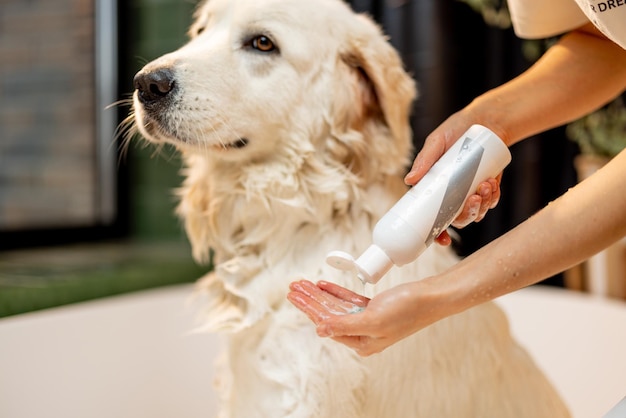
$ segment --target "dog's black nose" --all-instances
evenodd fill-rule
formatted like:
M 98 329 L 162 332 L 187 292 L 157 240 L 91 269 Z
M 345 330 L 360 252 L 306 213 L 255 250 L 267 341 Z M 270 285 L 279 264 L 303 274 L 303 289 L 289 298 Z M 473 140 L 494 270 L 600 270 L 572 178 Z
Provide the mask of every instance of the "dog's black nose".
M 153 104 L 167 97 L 175 88 L 174 74 L 171 69 L 163 68 L 158 70 L 148 71 L 143 70 L 136 74 L 134 78 L 134 86 L 138 93 L 138 96 L 142 103 L 147 104 Z

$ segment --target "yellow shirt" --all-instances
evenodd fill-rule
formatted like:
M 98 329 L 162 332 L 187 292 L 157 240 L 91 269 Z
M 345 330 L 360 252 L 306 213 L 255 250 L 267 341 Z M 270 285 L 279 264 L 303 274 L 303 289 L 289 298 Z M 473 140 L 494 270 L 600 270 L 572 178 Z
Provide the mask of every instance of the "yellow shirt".
M 543 38 L 558 35 L 578 27 L 586 23 L 591 22 L 610 39 L 626 50 L 626 0 L 508 0 L 514 30 L 519 37 L 532 39 Z

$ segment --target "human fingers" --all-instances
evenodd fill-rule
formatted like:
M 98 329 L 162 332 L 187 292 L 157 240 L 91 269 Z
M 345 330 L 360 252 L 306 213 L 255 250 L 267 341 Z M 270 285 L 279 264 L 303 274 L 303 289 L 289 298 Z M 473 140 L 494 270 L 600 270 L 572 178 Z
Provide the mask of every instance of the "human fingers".
M 352 349 L 360 356 L 365 357 L 381 352 L 392 344 L 385 336 L 377 334 L 371 326 L 371 319 L 368 319 L 366 313 L 357 313 L 353 315 L 348 315 L 334 316 L 323 321 L 317 326 L 317 334 L 321 337 L 328 337 Z
M 499 201 L 501 192 L 500 191 L 500 181 L 502 174 L 501 172 L 496 178 L 489 179 L 479 185 L 477 193 L 481 198 L 481 204 L 475 222 L 480 222 L 485 216 L 489 210 L 495 208 Z
M 495 178 L 491 178 L 479 184 L 476 194 L 469 196 L 466 200 L 462 211 L 455 219 L 452 223 L 452 226 L 459 228 L 465 227 L 473 222 L 480 222 L 485 216 L 489 210 L 496 207 L 500 198 L 500 189 L 499 184 L 502 172 Z
M 320 324 L 324 320 L 330 318 L 330 314 L 326 308 L 305 294 L 297 291 L 292 291 L 287 294 L 287 299 L 297 308 L 301 311 L 316 325 Z
M 359 324 L 360 318 L 355 321 L 344 320 L 354 315 L 348 315 L 344 312 L 337 314 L 329 312 L 328 307 L 319 303 L 315 300 L 303 293 L 296 290 L 288 293 L 287 299 L 299 309 L 306 314 L 309 319 L 316 325 L 316 332 L 321 337 L 330 337 L 335 341 L 341 343 L 354 350 L 361 356 L 368 356 L 374 354 L 383 350 L 387 346 L 380 346 L 375 344 L 376 340 L 366 335 L 359 335 L 362 326 Z M 354 316 L 360 315 L 356 312 Z
M 464 114 L 456 113 L 447 119 L 428 135 L 422 148 L 417 155 L 410 170 L 406 175 L 404 180 L 407 185 L 415 185 L 459 138 L 464 131 L 472 124 L 472 119 Z
M 322 289 L 311 282 L 307 280 L 301 280 L 290 283 L 290 288 L 292 297 L 296 297 L 297 301 L 301 304 L 307 304 L 309 310 L 317 311 L 321 309 L 325 310 L 327 314 L 342 315 L 349 313 L 353 313 L 362 310 L 366 303 L 361 300 L 356 298 L 358 295 L 351 292 L 338 286 L 337 290 L 341 289 L 360 304 L 355 304 L 350 300 L 346 300 Z
M 492 183 L 488 182 L 484 182 L 479 185 L 477 193 L 481 196 L 481 204 L 475 221 L 478 222 L 482 220 L 491 206 L 491 202 L 493 193 L 493 187 Z
M 494 179 L 490 179 L 487 181 L 491 184 L 492 188 L 492 191 L 491 204 L 489 208 L 492 209 L 496 207 L 499 202 L 501 195 L 501 191 L 500 187 L 502 176 L 503 173 L 501 173 Z
M 328 293 L 333 295 L 338 298 L 352 303 L 358 306 L 365 307 L 369 303 L 370 299 L 343 287 L 331 282 L 323 281 L 319 281 L 317 284 L 318 287 Z
M 443 137 L 436 135 L 431 135 L 425 141 L 424 145 L 415 158 L 411 168 L 404 178 L 405 183 L 409 185 L 414 185 L 429 171 L 432 166 L 446 151 L 446 143 Z
M 436 243 L 443 246 L 447 246 L 451 245 L 452 241 L 451 237 L 450 236 L 446 230 L 444 230 L 435 240 Z
M 481 205 L 483 200 L 481 195 L 475 194 L 468 197 L 465 202 L 462 210 L 459 214 L 454 220 L 451 225 L 457 228 L 461 228 L 465 227 L 473 222 L 478 218 L 480 211 Z

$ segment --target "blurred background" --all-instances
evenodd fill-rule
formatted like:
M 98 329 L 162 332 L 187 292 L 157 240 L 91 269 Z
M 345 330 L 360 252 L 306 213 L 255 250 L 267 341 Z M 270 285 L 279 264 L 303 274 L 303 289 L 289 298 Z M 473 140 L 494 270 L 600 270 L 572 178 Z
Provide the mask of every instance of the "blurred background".
M 171 148 L 157 151 L 134 138 L 125 146 L 115 131 L 129 111 L 133 75 L 147 62 L 182 45 L 196 2 L 192 0 L 3 0 L 0 4 L 0 316 L 4 316 L 146 288 L 193 281 L 212 267 L 195 265 L 180 223 L 172 214 L 176 204 L 172 190 L 179 185 L 181 162 Z M 519 74 L 538 57 L 545 45 L 525 43 L 515 37 L 506 20 L 506 8 L 502 1 L 468 2 L 457 0 L 351 1 L 355 10 L 369 13 L 383 26 L 419 84 L 420 96 L 413 113 L 416 151 L 427 134 L 444 119 L 483 92 Z M 518 224 L 578 182 L 574 162 L 581 148 L 564 126 L 513 146 L 513 161 L 503 176 L 501 203 L 484 221 L 459 231 L 460 240 L 455 246 L 460 255 L 466 255 Z M 547 280 L 544 284 L 585 289 L 585 269 L 579 268 Z
M 183 44 L 195 5 L 194 1 L 166 0 L 35 0 L 31 1 L 5 0 L 0 3 L 0 316 L 7 315 L 147 288 L 196 280 L 210 267 L 194 265 L 182 228 L 172 213 L 176 204 L 172 191 L 181 180 L 178 174 L 181 164 L 175 153 L 166 148 L 157 153 L 138 140 L 132 140 L 125 146 L 115 130 L 130 111 L 127 101 L 131 98 L 133 75 L 148 61 Z

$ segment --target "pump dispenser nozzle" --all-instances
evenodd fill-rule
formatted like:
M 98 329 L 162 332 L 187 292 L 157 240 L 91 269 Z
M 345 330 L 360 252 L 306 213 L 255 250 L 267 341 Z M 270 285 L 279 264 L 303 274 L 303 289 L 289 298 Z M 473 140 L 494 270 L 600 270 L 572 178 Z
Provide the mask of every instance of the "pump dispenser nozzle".
M 336 268 L 353 272 L 362 282 L 375 283 L 395 265 L 401 266 L 415 260 L 458 215 L 467 197 L 474 193 L 481 182 L 500 173 L 512 159 L 510 153 L 504 142 L 491 131 L 480 125 L 473 125 L 432 167 L 427 174 L 400 199 L 377 223 L 373 232 L 373 242 L 356 261 L 351 255 L 340 251 L 334 251 L 328 254 L 327 263 Z

